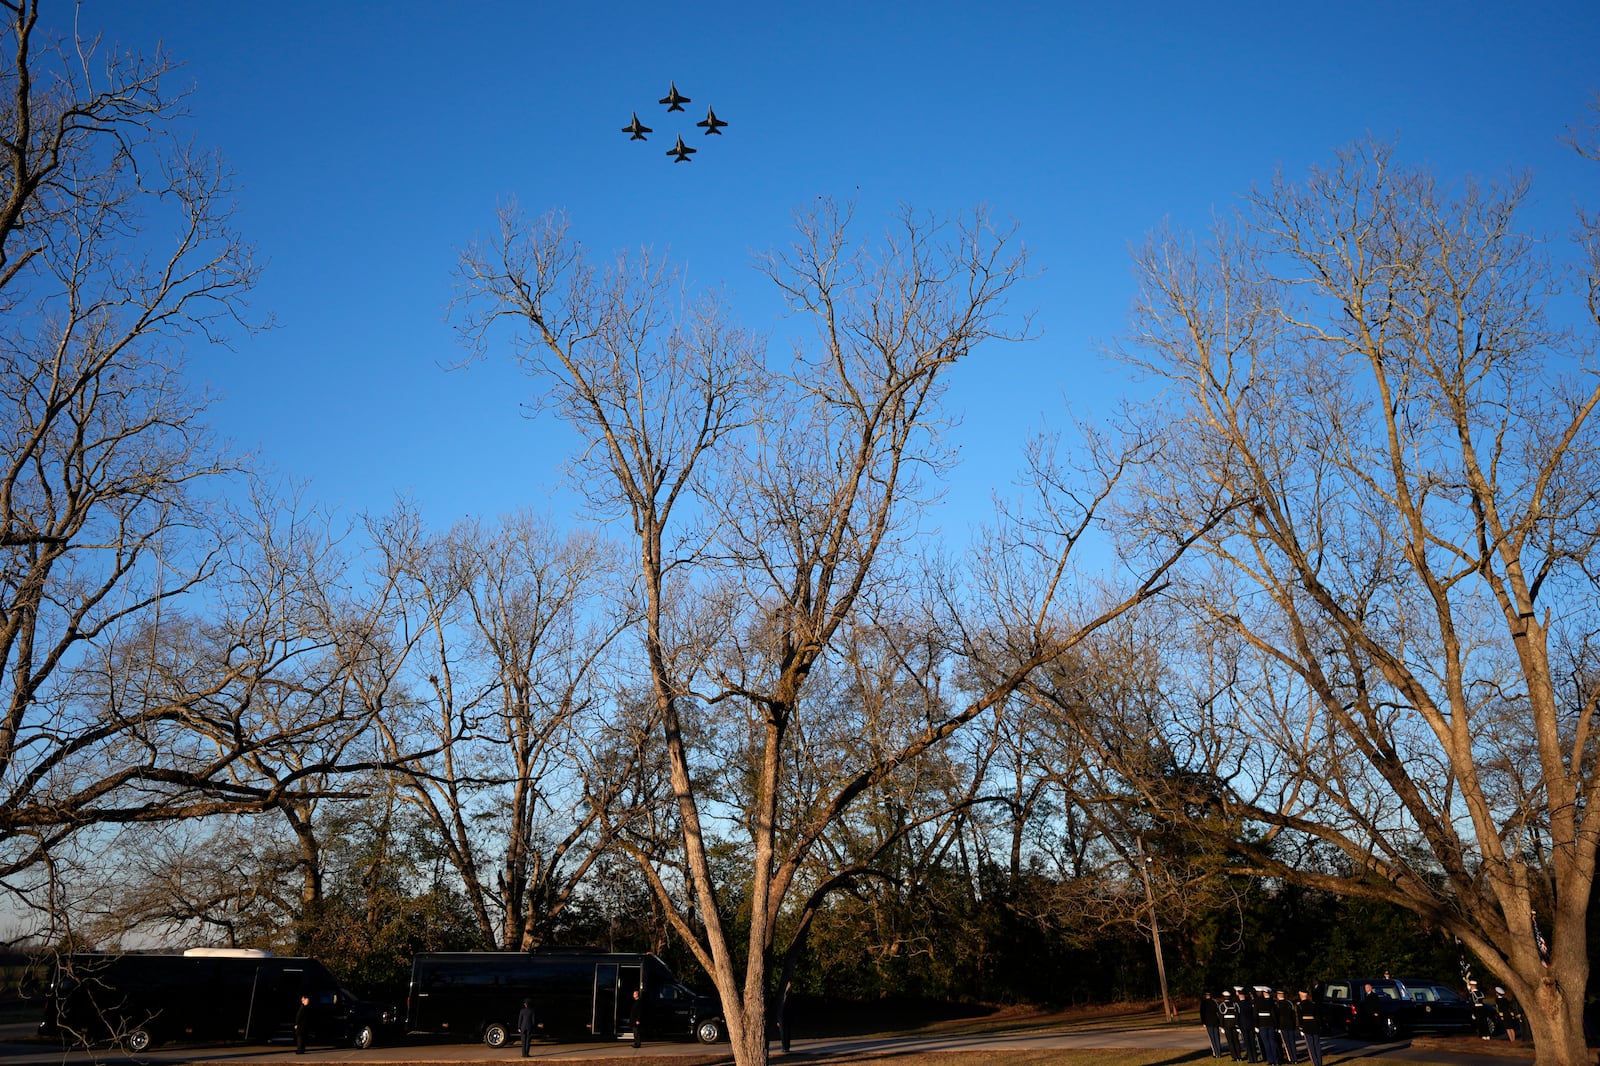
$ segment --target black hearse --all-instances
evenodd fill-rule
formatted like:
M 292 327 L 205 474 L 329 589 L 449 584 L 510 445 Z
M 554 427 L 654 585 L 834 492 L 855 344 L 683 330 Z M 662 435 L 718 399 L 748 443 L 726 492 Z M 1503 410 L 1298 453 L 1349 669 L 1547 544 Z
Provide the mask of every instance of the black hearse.
M 59 957 L 51 981 L 40 1035 L 83 1047 L 110 1040 L 136 1053 L 164 1041 L 229 1041 L 258 1042 L 293 1038 L 294 1019 L 302 995 L 310 997 L 311 1040 L 370 1047 L 382 1029 L 395 1023 L 392 1011 L 354 998 L 317 959 L 278 956 L 252 949 L 191 949 L 181 954 L 138 953 L 112 954 L 70 954 Z
M 563 949 L 516 952 L 456 952 L 419 954 L 414 957 L 406 1023 L 408 1033 L 447 1034 L 501 1048 L 514 1038 L 521 1001 L 529 999 L 535 1011 L 537 1035 L 559 1040 L 611 1039 L 631 1034 L 632 995 L 639 990 L 644 1039 L 696 1039 L 709 1044 L 721 1039 L 725 1030 L 718 1000 L 697 994 L 681 984 L 664 962 L 652 954 L 608 953 L 593 949 Z
M 1343 1030 L 1352 1035 L 1390 1040 L 1399 1039 L 1418 1031 L 1464 1031 L 1474 1029 L 1477 1025 L 1471 1001 L 1443 983 L 1435 980 L 1409 978 L 1371 977 L 1367 978 L 1337 978 L 1324 983 L 1323 998 L 1330 1027 Z

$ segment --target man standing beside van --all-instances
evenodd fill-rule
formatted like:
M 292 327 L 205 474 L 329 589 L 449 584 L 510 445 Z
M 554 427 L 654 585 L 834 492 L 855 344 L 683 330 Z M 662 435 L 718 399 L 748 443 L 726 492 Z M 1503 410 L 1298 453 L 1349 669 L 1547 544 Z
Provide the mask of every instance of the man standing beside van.
M 530 1056 L 531 1039 L 535 1025 L 535 1013 L 530 1000 L 525 998 L 522 1002 L 517 1022 L 521 1038 L 521 1057 L 526 1058 Z
M 305 1054 L 311 1018 L 311 1001 L 309 995 L 301 994 L 294 1020 L 294 1031 L 296 1047 L 295 1054 L 300 1055 Z

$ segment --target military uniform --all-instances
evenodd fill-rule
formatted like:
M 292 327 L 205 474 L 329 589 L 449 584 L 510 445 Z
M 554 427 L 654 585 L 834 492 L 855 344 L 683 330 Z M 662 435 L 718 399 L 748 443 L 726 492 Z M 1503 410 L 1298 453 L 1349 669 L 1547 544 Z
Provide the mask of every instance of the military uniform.
M 1268 1066 L 1279 1066 L 1280 1060 L 1278 1028 L 1275 1006 L 1270 992 L 1258 992 L 1254 1000 L 1256 1027 L 1263 1057 Z
M 1248 988 L 1240 994 L 1238 1014 L 1241 1040 L 1244 1046 L 1246 1061 L 1252 1063 L 1259 1061 L 1259 1054 L 1257 1040 L 1257 1024 L 1254 995 Z
M 1236 1062 L 1241 1061 L 1243 1057 L 1243 1052 L 1239 1019 L 1240 1004 L 1230 991 L 1225 991 L 1217 1007 L 1222 1028 L 1228 1044 L 1231 1059 Z
M 1321 1040 L 1323 1025 L 1321 1004 L 1311 998 L 1309 992 L 1301 991 L 1299 1000 L 1295 1005 L 1298 1029 L 1306 1047 L 1306 1052 L 1311 1066 L 1322 1066 L 1322 1045 Z
M 1206 1031 L 1213 1058 L 1222 1058 L 1221 1022 L 1218 1004 L 1209 991 L 1203 994 L 1199 1006 L 1200 1020 Z
M 1286 993 L 1282 990 L 1277 990 L 1273 1004 L 1277 1028 L 1287 1062 L 1293 1064 L 1297 1062 L 1297 1035 L 1299 1027 L 1294 1002 L 1287 998 Z

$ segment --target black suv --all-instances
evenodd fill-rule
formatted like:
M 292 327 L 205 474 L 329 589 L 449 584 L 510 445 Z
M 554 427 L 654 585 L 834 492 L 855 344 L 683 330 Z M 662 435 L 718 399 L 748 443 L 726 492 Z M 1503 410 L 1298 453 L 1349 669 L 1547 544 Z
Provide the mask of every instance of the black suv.
M 1469 999 L 1441 982 L 1426 978 L 1337 978 L 1324 984 L 1323 999 L 1330 1024 L 1355 1036 L 1394 1039 L 1416 1031 L 1468 1031 L 1474 1029 L 1473 1005 Z
M 361 1049 L 369 1048 L 380 1042 L 393 1043 L 401 1033 L 399 1013 L 394 1007 L 359 999 L 346 988 L 318 990 L 310 993 L 313 1008 L 311 1012 L 309 1037 L 313 1042 L 337 1045 L 349 1045 Z M 281 1040 L 293 1039 L 293 1026 L 287 1023 L 277 1037 Z

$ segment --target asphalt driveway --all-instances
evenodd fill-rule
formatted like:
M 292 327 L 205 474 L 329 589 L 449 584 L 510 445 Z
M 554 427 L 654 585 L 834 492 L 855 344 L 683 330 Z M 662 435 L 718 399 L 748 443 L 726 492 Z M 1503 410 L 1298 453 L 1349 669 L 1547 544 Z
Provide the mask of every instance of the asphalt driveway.
M 1203 1030 L 1194 1023 L 1144 1025 L 1108 1019 L 1098 1023 L 1063 1026 L 1024 1026 L 1015 1030 L 975 1033 L 834 1037 L 794 1040 L 787 1055 L 773 1044 L 773 1062 L 817 1060 L 849 1061 L 891 1054 L 984 1051 L 1123 1048 L 1172 1050 L 1176 1059 L 1192 1056 L 1197 1066 L 1211 1063 Z M 481 1044 L 426 1042 L 365 1049 L 312 1047 L 305 1056 L 296 1056 L 288 1045 L 159 1046 L 136 1057 L 109 1047 L 93 1052 L 70 1052 L 33 1038 L 31 1025 L 0 1025 L 0 1066 L 87 1066 L 95 1062 L 240 1066 L 279 1064 L 355 1063 L 367 1066 L 426 1066 L 445 1063 L 475 1063 L 519 1060 L 519 1047 L 491 1049 Z M 1518 1066 L 1532 1057 L 1531 1048 L 1481 1044 L 1473 1039 L 1433 1039 L 1379 1043 L 1342 1039 L 1330 1040 L 1324 1066 L 1359 1065 L 1362 1059 L 1377 1058 L 1458 1066 Z M 692 1043 L 648 1043 L 640 1050 L 623 1041 L 614 1043 L 534 1043 L 529 1061 L 557 1062 L 607 1060 L 630 1066 L 708 1066 L 732 1061 L 726 1044 L 709 1046 Z

